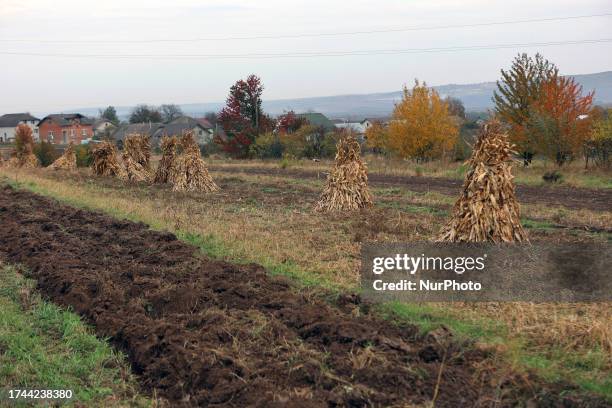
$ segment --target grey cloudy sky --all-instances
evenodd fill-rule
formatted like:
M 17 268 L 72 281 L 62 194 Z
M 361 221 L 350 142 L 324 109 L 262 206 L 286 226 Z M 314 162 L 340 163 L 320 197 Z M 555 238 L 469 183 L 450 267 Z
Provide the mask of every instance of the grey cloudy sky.
M 115 105 L 210 102 L 224 100 L 232 82 L 251 73 L 261 76 L 266 88 L 264 98 L 271 99 L 392 91 L 418 78 L 432 85 L 489 81 L 497 79 L 500 68 L 506 67 L 518 51 L 541 52 L 560 67 L 562 73 L 571 74 L 599 72 L 612 69 L 612 42 L 603 43 L 511 48 L 490 50 L 301 58 L 232 59 L 120 58 L 116 55 L 217 55 L 272 54 L 453 47 L 499 44 L 517 44 L 612 38 L 612 16 L 547 22 L 318 37 L 220 41 L 132 42 L 144 40 L 277 36 L 307 33 L 331 33 L 455 25 L 612 13 L 612 4 L 607 0 L 526 0 L 504 1 L 470 0 L 380 0 L 376 1 L 348 0 L 268 1 L 216 0 L 206 1 L 184 0 L 107 0 L 103 1 L 67 0 L 0 0 L 0 113 L 20 111 L 48 112 L 80 107 Z M 11 55 L 5 53 L 60 54 L 64 56 Z M 113 58 L 93 57 L 113 54 Z

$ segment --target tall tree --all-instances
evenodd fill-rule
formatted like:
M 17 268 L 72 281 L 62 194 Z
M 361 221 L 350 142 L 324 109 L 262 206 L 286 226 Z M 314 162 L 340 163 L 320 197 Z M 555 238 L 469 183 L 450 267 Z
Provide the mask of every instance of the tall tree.
M 161 110 L 162 120 L 165 122 L 169 122 L 183 115 L 182 109 L 177 105 L 175 104 L 162 104 L 160 108 Z
M 273 129 L 274 125 L 273 120 L 262 112 L 262 100 L 261 98 L 264 88 L 259 77 L 255 75 L 251 75 L 245 80 L 239 80 L 230 88 L 230 92 L 226 101 L 226 105 L 220 112 L 218 116 L 218 120 L 224 131 L 226 136 L 226 140 L 218 140 L 222 145 L 225 151 L 238 158 L 244 158 L 248 156 L 249 148 L 259 134 Z
M 543 83 L 557 75 L 558 69 L 554 64 L 545 59 L 542 55 L 538 54 L 533 58 L 524 53 L 516 56 L 509 71 L 501 70 L 501 79 L 497 81 L 497 89 L 494 93 L 493 98 L 495 109 L 501 120 L 510 126 L 510 139 L 517 147 L 523 156 L 526 165 L 530 163 L 535 151 L 534 143 L 526 129 L 527 122 L 529 121 L 532 103 L 538 98 Z
M 530 117 L 526 129 L 537 151 L 545 155 L 556 162 L 560 166 L 572 159 L 575 155 L 581 151 L 591 132 L 592 126 L 591 112 L 594 93 L 592 92 L 582 96 L 582 87 L 576 83 L 573 78 L 555 75 L 542 84 L 538 98 L 531 104 Z
M 438 93 L 433 89 L 428 88 L 425 83 L 421 84 L 417 80 L 411 91 L 405 86 L 402 101 L 395 107 L 392 120 L 389 125 L 388 136 L 389 148 L 404 158 L 412 158 L 418 161 L 425 161 L 440 157 L 451 149 L 456 142 L 458 133 L 458 126 L 450 115 L 447 103 L 441 99 Z
M 466 117 L 466 114 L 464 105 L 461 99 L 454 97 L 448 96 L 445 100 L 447 103 L 449 107 L 449 113 L 452 115 L 457 116 L 463 119 L 467 118 Z
M 116 110 L 113 106 L 109 106 L 103 110 L 99 111 L 100 118 L 107 120 L 111 122 L 116 125 L 119 124 L 119 121 Z
M 130 123 L 161 122 L 162 120 L 162 116 L 160 112 L 157 108 L 153 107 L 143 104 L 142 104 L 135 107 L 132 111 L 129 119 Z
M 370 127 L 365 131 L 366 144 L 369 148 L 373 149 L 375 152 L 380 153 L 388 150 L 389 145 L 388 136 L 388 132 L 384 125 L 381 121 L 374 121 Z
M 279 132 L 284 133 L 293 133 L 299 129 L 308 122 L 304 117 L 296 115 L 294 111 L 291 110 L 280 115 L 277 119 L 277 128 Z

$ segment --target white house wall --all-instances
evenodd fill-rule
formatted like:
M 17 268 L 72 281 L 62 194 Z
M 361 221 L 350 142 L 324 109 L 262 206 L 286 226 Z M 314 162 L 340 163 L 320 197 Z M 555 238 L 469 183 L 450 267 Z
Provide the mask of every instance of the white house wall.
M 11 142 L 15 140 L 15 135 L 16 127 L 0 127 L 0 136 L 1 142 Z M 39 132 L 37 122 L 29 121 L 25 123 L 32 129 L 34 141 L 37 142 L 39 141 Z

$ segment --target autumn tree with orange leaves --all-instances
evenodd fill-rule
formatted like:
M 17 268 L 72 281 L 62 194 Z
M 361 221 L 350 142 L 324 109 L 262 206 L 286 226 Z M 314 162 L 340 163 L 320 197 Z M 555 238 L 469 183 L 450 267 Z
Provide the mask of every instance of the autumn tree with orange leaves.
M 457 141 L 458 129 L 457 124 L 450 115 L 448 103 L 442 99 L 435 90 L 427 87 L 425 83 L 421 84 L 417 80 L 411 91 L 405 86 L 402 101 L 395 107 L 388 131 L 388 147 L 403 158 L 411 158 L 421 162 L 442 157 L 444 153 L 450 151 Z
M 527 124 L 530 119 L 532 105 L 539 97 L 544 82 L 557 75 L 558 69 L 554 64 L 545 59 L 542 55 L 538 54 L 533 58 L 524 53 L 515 57 L 509 70 L 501 70 L 501 78 L 497 83 L 497 88 L 494 93 L 493 98 L 496 112 L 500 119 L 509 126 L 510 139 L 522 156 L 526 166 L 530 163 L 535 151 L 534 143 L 527 130 Z
M 382 122 L 377 120 L 378 121 L 373 121 L 372 125 L 366 129 L 365 134 L 366 143 L 367 147 L 371 148 L 375 152 L 380 153 L 388 150 L 388 134 L 387 130 Z
M 591 114 L 594 92 L 582 96 L 582 88 L 572 77 L 563 77 L 556 74 L 542 84 L 538 97 L 533 101 L 530 107 L 529 119 L 526 124 L 526 131 L 530 136 L 536 151 L 554 161 L 559 167 L 572 160 L 578 153 L 582 152 L 584 145 L 589 138 L 592 128 Z

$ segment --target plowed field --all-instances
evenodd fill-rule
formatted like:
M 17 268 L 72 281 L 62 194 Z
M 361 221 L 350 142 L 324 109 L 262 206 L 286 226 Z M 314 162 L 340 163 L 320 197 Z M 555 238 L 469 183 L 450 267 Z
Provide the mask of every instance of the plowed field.
M 434 399 L 436 407 L 487 406 L 516 406 L 521 401 L 539 406 L 604 406 L 600 400 L 563 393 L 570 388 L 562 384 L 546 384 L 528 375 L 517 375 L 494 369 L 486 350 L 455 342 L 441 329 L 423 336 L 410 324 L 399 325 L 379 318 L 355 295 L 334 295 L 319 291 L 299 289 L 283 278 L 270 276 L 258 265 L 236 265 L 209 259 L 171 234 L 151 231 L 146 225 L 118 220 L 101 214 L 63 205 L 54 200 L 6 187 L 0 187 L 0 255 L 7 261 L 27 266 L 41 293 L 57 304 L 71 307 L 93 325 L 99 337 L 108 337 L 113 345 L 126 353 L 144 391 L 167 400 L 170 406 L 314 406 L 428 406 Z

